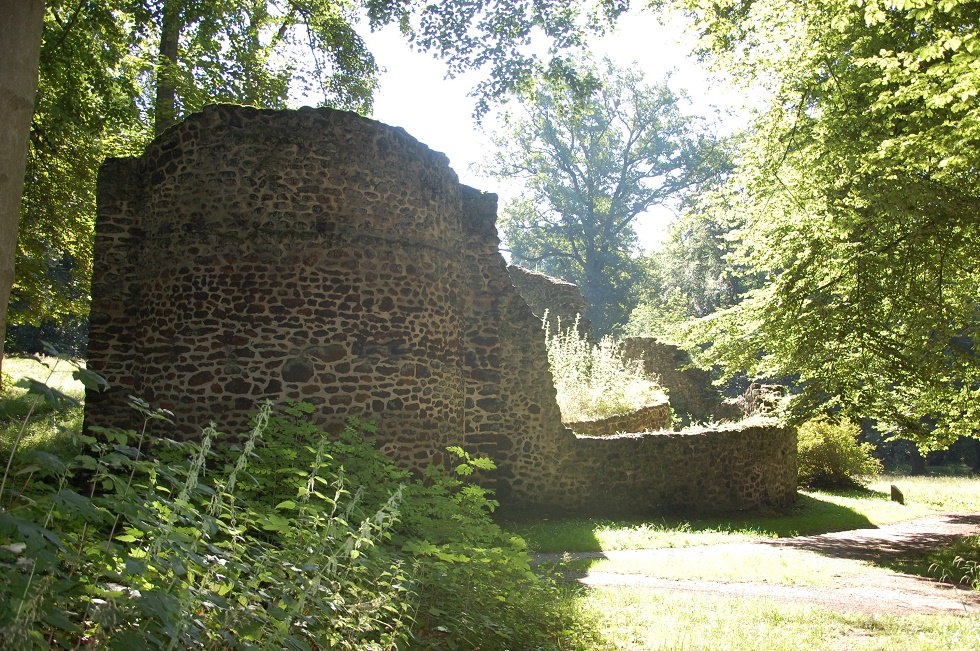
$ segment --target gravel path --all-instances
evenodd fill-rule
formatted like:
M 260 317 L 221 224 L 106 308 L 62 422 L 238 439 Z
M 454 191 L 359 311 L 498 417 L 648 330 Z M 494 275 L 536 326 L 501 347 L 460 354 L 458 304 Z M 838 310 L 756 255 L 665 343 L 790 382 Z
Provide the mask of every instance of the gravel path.
M 977 616 L 980 612 L 980 593 L 925 578 L 899 573 L 883 568 L 858 572 L 848 569 L 848 563 L 841 563 L 841 572 L 833 572 L 832 580 L 823 585 L 790 585 L 769 583 L 764 581 L 750 582 L 663 579 L 637 574 L 589 571 L 575 579 L 589 586 L 627 586 L 666 592 L 698 593 L 719 596 L 765 598 L 781 601 L 811 603 L 835 610 L 873 614 L 950 613 Z M 697 546 L 681 548 L 536 555 L 538 563 L 556 562 L 562 559 L 577 560 L 607 559 L 628 563 L 632 561 L 670 565 L 696 562 L 707 553 L 715 551 L 733 554 L 757 552 L 762 549 L 802 550 L 833 559 L 864 561 L 879 564 L 901 557 L 928 552 L 947 545 L 963 536 L 980 535 L 980 514 L 947 514 L 870 529 L 861 529 L 810 536 L 708 546 Z

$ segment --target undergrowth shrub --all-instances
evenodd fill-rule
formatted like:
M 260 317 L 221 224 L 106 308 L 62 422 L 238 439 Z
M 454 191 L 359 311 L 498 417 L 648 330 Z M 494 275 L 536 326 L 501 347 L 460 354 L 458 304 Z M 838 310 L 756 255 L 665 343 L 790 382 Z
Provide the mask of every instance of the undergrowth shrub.
M 93 427 L 91 433 L 75 434 L 78 454 L 59 455 L 43 449 L 19 451 L 15 441 L 0 486 L 0 648 L 217 649 L 430 649 L 589 648 L 589 634 L 575 619 L 555 585 L 532 572 L 522 539 L 506 533 L 489 519 L 495 503 L 487 491 L 465 481 L 476 470 L 489 470 L 493 463 L 450 447 L 445 466 L 432 467 L 419 479 L 393 466 L 369 441 L 371 425 L 353 421 L 339 437 L 330 437 L 312 424 L 310 405 L 261 406 L 251 430 L 231 444 L 210 425 L 194 443 L 154 438 L 153 423 L 168 416 L 133 398 L 131 406 L 145 416 L 140 431 Z
M 578 331 L 578 317 L 572 327 L 563 330 L 559 321 L 556 332 L 552 332 L 545 314 L 544 327 L 549 359 L 562 417 L 565 422 L 589 421 L 634 411 L 666 398 L 664 390 L 655 380 L 646 374 L 640 360 L 628 360 L 624 355 L 621 344 L 608 335 L 595 344 Z
M 871 444 L 858 442 L 859 429 L 855 424 L 834 422 L 824 417 L 819 417 L 802 424 L 798 429 L 798 482 L 800 486 L 808 488 L 842 489 L 860 487 L 863 479 L 878 476 L 883 470 L 881 463 L 871 455 L 874 449 Z

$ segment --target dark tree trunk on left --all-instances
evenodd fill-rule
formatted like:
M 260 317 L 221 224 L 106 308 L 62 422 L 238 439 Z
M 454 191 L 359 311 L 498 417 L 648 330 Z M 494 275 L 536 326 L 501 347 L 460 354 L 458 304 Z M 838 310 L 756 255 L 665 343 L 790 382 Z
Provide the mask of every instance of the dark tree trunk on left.
M 181 30 L 179 0 L 165 0 L 162 8 L 160 49 L 157 66 L 156 95 L 154 110 L 155 121 L 154 126 L 154 135 L 159 135 L 177 121 L 176 89 L 176 71 Z
M 14 279 L 20 209 L 24 183 L 27 149 L 38 82 L 40 49 L 44 20 L 44 0 L 12 0 L 0 3 L 0 127 L 0 371 L 2 368 L 7 309 Z

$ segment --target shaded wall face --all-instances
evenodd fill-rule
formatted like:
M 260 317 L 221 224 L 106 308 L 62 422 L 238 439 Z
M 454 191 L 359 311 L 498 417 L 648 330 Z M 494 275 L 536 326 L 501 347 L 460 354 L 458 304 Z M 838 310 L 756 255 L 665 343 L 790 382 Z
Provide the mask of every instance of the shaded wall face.
M 457 254 L 461 241 L 459 185 L 444 159 L 401 132 L 346 113 L 331 111 L 265 112 L 223 106 L 197 115 L 156 141 L 140 161 L 111 163 L 101 178 L 98 256 L 124 261 L 126 288 L 106 286 L 116 274 L 102 266 L 93 305 L 92 365 L 117 385 L 177 414 L 178 427 L 189 435 L 212 419 L 228 430 L 245 428 L 244 414 L 261 400 L 304 400 L 315 404 L 324 424 L 339 425 L 350 415 L 376 419 L 391 436 L 383 444 L 390 451 L 426 463 L 447 429 L 462 429 L 463 386 L 460 363 L 459 266 Z M 102 409 L 96 398 L 92 419 L 114 410 L 122 421 L 118 400 L 110 397 Z M 127 233 L 123 255 L 117 230 Z M 128 358 L 126 365 L 112 361 L 116 354 Z
M 562 425 L 540 320 L 513 286 L 505 262 L 498 252 L 499 241 L 496 230 L 496 197 L 465 188 L 463 195 L 464 234 L 463 283 L 468 289 L 461 296 L 466 345 L 463 360 L 467 394 L 465 406 L 465 443 L 468 448 L 495 459 L 498 465 L 491 484 L 503 502 L 533 503 L 547 492 L 558 469 L 557 462 L 575 437 Z
M 722 427 L 694 433 L 671 432 L 594 438 L 582 437 L 575 440 L 572 447 L 573 453 L 556 482 L 563 495 L 561 504 L 569 511 L 609 514 L 720 513 L 766 509 L 782 510 L 790 507 L 796 502 L 796 431 L 769 424 Z

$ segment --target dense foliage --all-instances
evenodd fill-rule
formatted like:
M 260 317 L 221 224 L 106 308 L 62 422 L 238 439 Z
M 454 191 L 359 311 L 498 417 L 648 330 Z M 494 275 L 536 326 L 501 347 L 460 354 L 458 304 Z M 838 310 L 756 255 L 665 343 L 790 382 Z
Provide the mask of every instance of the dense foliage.
M 92 238 L 97 170 L 106 156 L 130 154 L 146 140 L 139 132 L 140 113 L 134 98 L 139 96 L 140 62 L 128 51 L 132 36 L 107 5 L 92 3 L 83 11 L 70 2 L 48 1 L 40 57 L 39 85 L 32 125 L 17 250 L 16 277 L 7 318 L 8 325 L 56 323 L 69 330 L 88 313 L 88 277 L 92 262 Z
M 572 84 L 562 77 L 541 77 L 521 95 L 519 105 L 504 116 L 497 142 L 499 149 L 488 168 L 490 174 L 523 181 L 524 196 L 503 208 L 499 226 L 514 263 L 577 283 L 589 305 L 585 316 L 601 334 L 625 322 L 636 301 L 632 288 L 642 273 L 635 257 L 638 247 L 634 221 L 648 209 L 677 200 L 713 179 L 723 160 L 722 150 L 697 120 L 682 113 L 679 96 L 664 83 L 647 84 L 639 71 L 620 69 L 607 61 L 603 67 L 582 66 L 576 78 L 590 81 L 591 85 Z
M 670 228 L 668 240 L 658 249 L 647 253 L 639 259 L 644 272 L 638 284 L 638 302 L 624 331 L 634 336 L 651 336 L 671 340 L 673 326 L 690 319 L 700 318 L 737 304 L 749 290 L 759 287 L 758 279 L 733 257 L 738 244 L 730 235 L 735 228 L 727 214 L 704 210 L 705 196 L 693 199 L 690 206 Z
M 807 488 L 830 489 L 845 489 L 860 486 L 862 481 L 876 476 L 882 472 L 882 463 L 872 456 L 874 448 L 870 443 L 857 441 L 861 430 L 855 425 L 844 422 L 835 422 L 822 417 L 803 423 L 798 429 L 798 481 L 800 486 Z
M 490 493 L 465 480 L 476 471 L 491 471 L 492 463 L 451 447 L 444 467 L 430 467 L 421 479 L 397 469 L 369 443 L 370 426 L 353 422 L 339 438 L 327 436 L 309 422 L 310 406 L 297 404 L 275 411 L 267 404 L 258 411 L 253 429 L 232 446 L 210 426 L 196 443 L 154 439 L 154 424 L 167 416 L 134 399 L 133 406 L 146 416 L 147 425 L 141 432 L 94 428 L 90 435 L 77 435 L 75 453 L 55 454 L 40 447 L 22 455 L 13 450 L 0 487 L 0 647 L 24 649 L 58 646 L 91 648 L 364 649 L 422 648 L 441 649 L 565 648 L 573 637 L 583 643 L 590 635 L 571 620 L 572 613 L 554 585 L 532 572 L 523 541 L 500 530 L 488 517 L 495 504 Z M 34 390 L 58 396 L 35 382 Z
M 687 331 L 689 343 L 708 345 L 701 361 L 760 376 L 795 378 L 800 392 L 796 404 L 799 414 L 837 407 L 852 418 L 872 418 L 884 431 L 917 441 L 922 447 L 943 447 L 962 435 L 976 435 L 980 414 L 980 366 L 977 355 L 980 240 L 980 101 L 980 3 L 963 0 L 823 0 L 803 3 L 772 0 L 709 2 L 679 0 L 691 13 L 702 35 L 703 55 L 747 83 L 749 90 L 771 92 L 771 105 L 759 115 L 737 159 L 737 168 L 715 202 L 739 228 L 735 259 L 766 281 L 737 305 L 708 316 Z
M 553 333 L 545 318 L 545 335 L 549 361 L 556 390 L 556 397 L 564 422 L 590 421 L 630 412 L 666 399 L 665 391 L 656 379 L 647 375 L 640 360 L 626 358 L 620 343 L 608 335 L 595 342 L 579 330 L 578 320 L 568 328 L 562 328 L 560 321 Z

